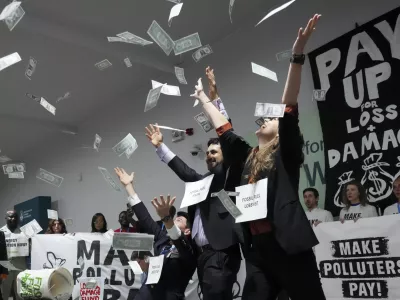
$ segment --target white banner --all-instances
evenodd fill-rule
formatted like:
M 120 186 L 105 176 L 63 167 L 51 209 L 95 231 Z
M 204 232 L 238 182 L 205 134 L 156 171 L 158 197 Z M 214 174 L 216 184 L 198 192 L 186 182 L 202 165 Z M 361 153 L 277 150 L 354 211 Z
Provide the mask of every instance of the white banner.
M 399 233 L 400 223 L 400 215 L 360 219 L 356 222 L 350 221 L 344 223 L 338 222 L 321 223 L 314 229 L 320 244 L 315 247 L 316 258 L 320 271 L 321 279 L 326 298 L 331 300 L 348 299 L 400 299 L 400 237 Z
M 45 268 L 53 269 L 54 268 L 63 267 L 69 270 L 73 276 L 75 287 L 73 295 L 79 294 L 80 288 L 79 284 L 76 279 L 83 277 L 101 277 L 105 278 L 104 287 L 104 299 L 113 300 L 133 300 L 136 292 L 141 286 L 140 275 L 135 276 L 128 263 L 131 256 L 132 250 L 114 250 L 112 247 L 112 240 L 100 234 L 80 233 L 75 234 L 59 235 L 37 235 L 32 238 L 32 270 L 39 270 Z M 82 270 L 78 263 L 78 257 L 83 257 L 84 261 L 84 265 Z

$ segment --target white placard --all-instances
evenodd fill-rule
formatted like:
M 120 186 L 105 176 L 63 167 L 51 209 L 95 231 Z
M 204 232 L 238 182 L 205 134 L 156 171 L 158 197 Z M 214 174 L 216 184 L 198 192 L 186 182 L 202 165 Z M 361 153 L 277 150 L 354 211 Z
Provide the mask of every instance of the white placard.
M 143 272 L 140 266 L 137 261 L 130 261 L 128 262 L 134 274 L 138 274 L 139 275 L 143 273 Z
M 49 208 L 47 211 L 48 215 L 48 219 L 57 220 L 58 220 L 58 215 L 57 211 L 53 210 L 49 210 Z
M 236 223 L 238 223 L 255 220 L 262 219 L 267 216 L 267 195 L 268 179 L 266 178 L 261 180 L 254 184 L 249 184 L 237 187 L 234 189 L 240 194 L 236 198 L 236 205 L 243 214 L 236 218 Z
M 28 239 L 33 237 L 35 235 L 43 230 L 39 223 L 34 219 L 28 223 L 20 228 L 21 231 Z
M 197 204 L 205 200 L 207 197 L 209 190 L 211 184 L 214 176 L 214 174 L 212 174 L 201 180 L 194 182 L 186 182 L 185 185 L 185 193 L 180 208 L 182 208 Z
M 7 235 L 5 239 L 6 243 L 7 253 L 9 259 L 15 257 L 22 257 L 29 256 L 29 245 L 28 240 L 25 236 L 24 234 L 17 234 L 11 233 Z
M 102 300 L 104 296 L 104 280 L 106 279 L 99 277 L 92 277 L 82 278 L 83 277 L 79 278 L 80 292 L 80 300 L 88 300 L 95 299 Z
M 154 257 L 150 257 L 150 260 L 147 279 L 146 284 L 156 284 L 159 282 L 161 275 L 164 259 L 164 255 Z

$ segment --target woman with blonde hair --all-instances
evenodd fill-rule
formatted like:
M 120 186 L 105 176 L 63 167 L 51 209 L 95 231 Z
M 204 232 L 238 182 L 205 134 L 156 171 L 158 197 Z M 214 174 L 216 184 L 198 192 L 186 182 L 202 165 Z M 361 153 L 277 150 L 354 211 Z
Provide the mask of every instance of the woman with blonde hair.
M 233 131 L 231 125 L 228 121 L 209 100 L 205 93 L 200 79 L 192 96 L 199 99 L 217 131 L 225 162 L 232 166 L 242 165 L 241 185 L 264 185 L 266 189 L 263 198 L 258 197 L 256 202 L 251 200 L 259 195 L 248 196 L 243 200 L 254 205 L 262 204 L 268 208 L 266 215 L 241 223 L 244 237 L 242 248 L 246 261 L 246 279 L 242 299 L 263 300 L 274 300 L 282 289 L 287 291 L 289 297 L 293 300 L 321 300 L 325 299 L 314 254 L 312 248 L 318 241 L 309 223 L 299 200 L 298 193 L 300 167 L 303 161 L 303 155 L 302 151 L 303 141 L 298 124 L 298 116 L 297 99 L 300 87 L 302 66 L 305 59 L 303 52 L 304 48 L 320 17 L 317 13 L 309 21 L 305 29 L 300 28 L 293 49 L 293 53 L 282 101 L 286 106 L 283 118 L 265 118 L 260 123 L 260 127 L 256 132 L 258 140 L 258 146 L 253 149 L 247 142 Z

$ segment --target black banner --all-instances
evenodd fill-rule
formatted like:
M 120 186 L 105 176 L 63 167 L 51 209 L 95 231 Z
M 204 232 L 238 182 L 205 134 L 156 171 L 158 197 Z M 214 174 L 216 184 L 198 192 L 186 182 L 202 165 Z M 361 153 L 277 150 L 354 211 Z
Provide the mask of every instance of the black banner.
M 325 162 L 326 196 L 325 207 L 337 216 L 343 206 L 341 195 L 342 189 L 346 183 L 354 179 L 360 181 L 366 189 L 370 203 L 383 208 L 392 203 L 392 182 L 400 173 L 400 120 L 399 116 L 400 96 L 400 7 L 357 28 L 313 51 L 309 55 L 315 89 L 321 89 L 326 91 L 325 101 L 318 101 L 318 106 L 324 142 Z

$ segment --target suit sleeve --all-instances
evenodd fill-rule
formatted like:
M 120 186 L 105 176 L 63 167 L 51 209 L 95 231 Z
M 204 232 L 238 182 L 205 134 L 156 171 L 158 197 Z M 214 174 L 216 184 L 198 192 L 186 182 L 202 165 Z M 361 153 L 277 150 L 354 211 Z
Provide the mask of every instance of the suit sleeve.
M 177 249 L 181 258 L 185 260 L 187 260 L 191 262 L 194 260 L 194 255 L 195 257 L 194 251 L 192 245 L 181 230 L 175 225 L 171 229 L 167 229 L 169 237 L 170 237 L 173 243 Z
M 140 202 L 132 206 L 132 208 L 139 221 L 140 227 L 141 228 L 143 233 L 152 234 L 155 236 L 155 241 L 158 240 L 166 235 L 167 234 L 163 231 L 162 231 L 160 227 L 153 219 L 145 206 L 142 202 Z
M 230 123 L 226 123 L 226 124 L 216 129 L 217 133 L 219 137 L 221 147 L 225 163 L 228 165 L 235 164 L 239 163 L 240 164 L 245 162 L 252 148 L 243 138 L 235 133 Z
M 301 134 L 299 126 L 298 109 L 298 105 L 294 106 L 286 106 L 284 117 L 279 119 L 279 141 L 282 158 L 284 164 L 286 169 L 297 169 L 303 162 L 303 148 L 302 150 L 303 142 L 303 138 Z
M 203 178 L 204 177 L 196 172 L 196 171 L 191 168 L 177 156 L 175 156 L 168 164 L 168 165 L 182 181 L 187 182 L 194 182 L 199 180 Z

